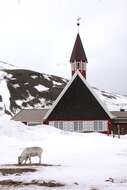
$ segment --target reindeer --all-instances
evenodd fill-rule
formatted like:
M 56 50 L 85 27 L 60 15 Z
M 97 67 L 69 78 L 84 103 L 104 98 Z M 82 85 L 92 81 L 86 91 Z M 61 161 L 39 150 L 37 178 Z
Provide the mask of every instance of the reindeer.
M 30 165 L 31 163 L 31 157 L 33 157 L 38 156 L 39 158 L 39 164 L 41 164 L 41 157 L 43 150 L 41 147 L 27 147 L 27 149 L 26 147 L 18 158 L 18 164 L 22 164 L 24 161 L 25 165 L 28 159 L 29 159 Z

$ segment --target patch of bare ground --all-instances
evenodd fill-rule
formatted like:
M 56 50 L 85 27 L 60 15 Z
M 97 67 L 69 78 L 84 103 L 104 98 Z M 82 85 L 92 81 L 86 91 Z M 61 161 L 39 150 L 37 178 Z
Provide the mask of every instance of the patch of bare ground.
M 127 183 L 127 177 L 119 178 L 115 178 L 109 177 L 109 178 L 105 180 L 105 182 L 118 183 Z
M 1 180 L 0 182 L 0 186 L 10 186 L 8 187 L 13 186 L 27 186 L 31 185 L 34 186 L 32 185 L 38 186 L 53 187 L 60 187 L 65 186 L 65 184 L 58 182 L 54 181 L 56 180 L 45 181 L 37 180 L 33 180 L 30 182 L 17 181 L 11 180 Z
M 40 164 L 36 163 L 31 163 L 33 164 L 21 164 L 23 165 L 15 164 L 8 164 L 0 165 L 0 169 L 2 167 L 17 167 L 30 166 L 45 166 L 43 167 L 56 166 L 54 167 L 58 166 L 62 166 L 59 164 L 50 164 L 44 163 Z
M 37 169 L 42 169 L 44 167 L 48 167 L 52 166 L 57 167 L 55 166 L 59 166 L 61 165 L 45 164 L 25 164 L 21 165 L 13 164 L 8 164 L 4 165 L 0 165 L 0 173 L 3 175 L 13 175 L 11 174 L 20 175 L 23 173 L 28 172 L 35 172 L 39 170 Z M 38 186 L 53 187 L 58 187 L 65 186 L 65 184 L 63 183 L 58 182 L 54 180 L 45 181 L 43 180 L 33 180 L 29 182 L 19 181 L 15 180 L 17 181 L 11 179 L 8 179 L 4 180 L 0 180 L 0 187 L 9 187 L 13 186 L 11 187 L 18 186 L 30 186 L 30 185 L 34 186 Z
M 0 173 L 5 176 L 6 175 L 14 174 L 18 175 L 23 173 L 26 172 L 33 172 L 38 171 L 36 169 L 32 168 L 0 168 Z
M 15 164 L 7 164 L 5 165 L 0 165 L 0 173 L 3 175 L 10 175 L 12 174 L 19 175 L 26 172 L 36 172 L 39 168 L 40 167 L 52 167 L 52 166 L 56 167 L 61 165 L 46 164 L 25 164 L 21 165 Z
M 89 190 L 99 190 L 99 189 L 95 187 L 91 187 L 91 189 Z

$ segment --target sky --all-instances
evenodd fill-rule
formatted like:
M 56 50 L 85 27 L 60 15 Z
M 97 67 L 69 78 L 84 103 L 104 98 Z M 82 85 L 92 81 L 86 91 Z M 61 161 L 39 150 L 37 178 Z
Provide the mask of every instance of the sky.
M 79 32 L 88 59 L 87 70 L 87 80 L 91 85 L 103 90 L 108 90 L 112 92 L 119 92 L 123 94 L 127 94 L 127 87 L 126 82 L 127 74 L 127 55 L 126 51 L 127 47 L 127 11 L 127 0 L 0 0 L 0 60 L 14 65 L 18 68 L 30 69 L 44 73 L 56 75 L 69 79 L 71 78 L 71 69 L 69 61 L 77 33 L 77 27 L 76 23 L 78 17 L 81 17 Z

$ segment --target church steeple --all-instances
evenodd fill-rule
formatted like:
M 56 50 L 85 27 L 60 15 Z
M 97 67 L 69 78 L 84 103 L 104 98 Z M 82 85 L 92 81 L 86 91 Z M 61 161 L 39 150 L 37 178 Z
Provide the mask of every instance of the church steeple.
M 84 77 L 86 78 L 86 63 L 88 62 L 87 59 L 82 43 L 79 33 L 79 27 L 80 23 L 79 22 L 77 23 L 78 27 L 78 31 L 74 46 L 72 52 L 70 59 L 72 74 L 73 75 L 77 69 L 78 70 L 79 70 Z

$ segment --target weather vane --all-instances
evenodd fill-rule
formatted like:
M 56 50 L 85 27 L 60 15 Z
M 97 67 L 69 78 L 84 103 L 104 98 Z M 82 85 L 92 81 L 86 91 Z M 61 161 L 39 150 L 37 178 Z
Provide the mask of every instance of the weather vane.
M 77 20 L 78 31 L 79 33 L 79 29 L 81 17 L 78 17 Z

